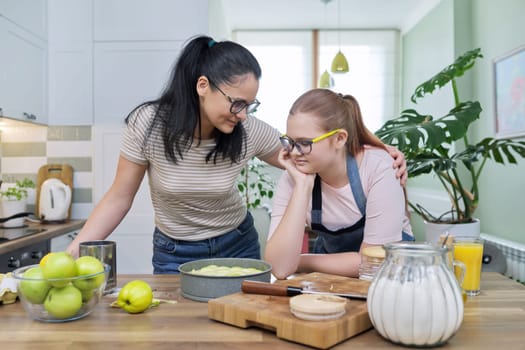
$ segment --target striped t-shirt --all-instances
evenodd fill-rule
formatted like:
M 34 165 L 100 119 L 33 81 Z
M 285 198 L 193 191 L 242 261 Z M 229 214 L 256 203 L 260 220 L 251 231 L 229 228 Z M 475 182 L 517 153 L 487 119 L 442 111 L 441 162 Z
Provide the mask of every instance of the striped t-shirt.
M 121 149 L 121 155 L 130 161 L 140 164 L 147 164 L 150 193 L 155 215 L 155 225 L 164 233 L 172 238 L 190 241 L 201 240 L 217 236 L 233 230 L 243 221 L 247 209 L 238 191 L 236 183 L 240 171 L 252 157 L 264 158 L 279 150 L 279 131 L 254 117 L 249 117 L 243 123 L 246 134 L 246 155 L 239 163 L 234 163 L 228 158 L 217 157 L 216 164 L 212 161 L 206 162 L 206 155 L 215 147 L 215 139 L 201 140 L 199 145 L 194 144 L 184 153 L 182 159 L 177 155 L 177 165 L 166 159 L 160 130 L 156 128 L 149 136 L 148 144 L 144 142 L 148 128 L 154 116 L 154 107 L 146 106 L 138 109 L 132 114 L 124 134 Z

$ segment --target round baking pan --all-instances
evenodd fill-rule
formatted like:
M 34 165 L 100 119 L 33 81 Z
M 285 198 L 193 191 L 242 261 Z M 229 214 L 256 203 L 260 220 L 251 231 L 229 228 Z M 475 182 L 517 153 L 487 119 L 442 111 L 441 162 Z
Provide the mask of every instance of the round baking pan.
M 272 268 L 270 264 L 262 260 L 243 258 L 215 258 L 213 259 L 203 259 L 185 263 L 179 266 L 179 270 L 181 274 L 181 294 L 185 297 L 197 301 L 207 302 L 208 300 L 230 294 L 236 293 L 241 291 L 241 284 L 243 280 L 253 280 L 257 281 L 270 282 L 271 278 L 271 270 Z M 261 272 L 239 276 L 211 276 L 196 274 L 190 271 L 197 270 L 210 265 L 224 266 L 231 267 L 237 266 L 245 268 L 254 268 L 260 270 Z

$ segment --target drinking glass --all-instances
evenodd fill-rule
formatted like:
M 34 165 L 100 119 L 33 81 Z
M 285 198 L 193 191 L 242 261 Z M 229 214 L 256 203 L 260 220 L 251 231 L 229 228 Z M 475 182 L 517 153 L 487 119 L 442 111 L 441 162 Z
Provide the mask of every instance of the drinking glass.
M 462 287 L 468 296 L 475 296 L 480 294 L 480 282 L 483 254 L 483 243 L 481 239 L 477 237 L 455 236 L 454 239 L 454 259 L 462 262 L 465 266 L 465 274 L 463 280 Z M 456 277 L 459 273 L 456 268 Z
M 112 241 L 100 240 L 96 240 L 94 241 L 87 241 L 79 243 L 79 255 L 83 256 L 87 255 L 96 257 L 97 258 L 104 263 L 108 264 L 110 267 L 109 275 L 107 281 L 105 291 L 107 293 L 111 292 L 117 285 L 116 256 L 116 242 Z

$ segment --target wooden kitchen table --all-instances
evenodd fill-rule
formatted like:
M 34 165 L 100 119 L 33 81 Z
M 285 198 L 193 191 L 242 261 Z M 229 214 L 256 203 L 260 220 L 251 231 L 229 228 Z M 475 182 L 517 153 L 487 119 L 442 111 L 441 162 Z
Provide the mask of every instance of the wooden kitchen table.
M 176 304 L 163 304 L 144 313 L 132 315 L 108 305 L 117 297 L 109 295 L 103 298 L 93 313 L 80 320 L 64 323 L 45 323 L 29 320 L 20 303 L 0 306 L 0 341 L 4 350 L 24 349 L 136 349 L 225 349 L 273 350 L 282 349 L 312 349 L 306 346 L 278 339 L 273 332 L 257 328 L 242 329 L 208 319 L 207 304 L 186 299 L 180 295 L 180 280 L 178 275 L 118 275 L 119 286 L 133 279 L 142 279 L 151 284 L 156 298 L 176 300 Z M 496 273 L 482 273 L 481 295 L 467 299 L 464 320 L 458 332 L 441 349 L 495 349 L 508 350 L 525 348 L 525 286 Z M 383 339 L 372 329 L 330 348 L 335 349 L 383 349 L 402 348 Z

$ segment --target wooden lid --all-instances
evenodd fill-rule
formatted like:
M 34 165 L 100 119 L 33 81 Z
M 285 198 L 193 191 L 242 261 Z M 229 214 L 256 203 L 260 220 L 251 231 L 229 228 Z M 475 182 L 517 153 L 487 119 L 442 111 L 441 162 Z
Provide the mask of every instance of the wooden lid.
M 386 253 L 383 247 L 381 246 L 371 246 L 369 247 L 363 248 L 361 254 L 369 257 L 378 258 L 385 258 Z
M 292 314 L 299 318 L 309 320 L 326 320 L 340 317 L 345 314 L 347 299 L 338 296 L 309 294 L 303 294 L 290 298 L 289 303 Z

